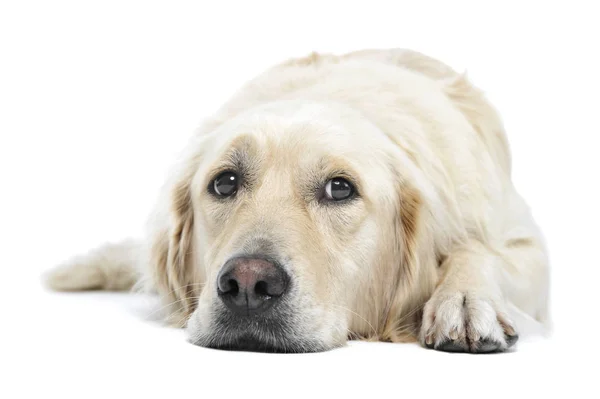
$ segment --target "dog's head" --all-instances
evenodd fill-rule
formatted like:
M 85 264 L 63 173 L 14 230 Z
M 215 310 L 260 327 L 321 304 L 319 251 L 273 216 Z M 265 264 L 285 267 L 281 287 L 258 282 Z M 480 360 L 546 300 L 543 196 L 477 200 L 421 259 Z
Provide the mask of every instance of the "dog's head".
M 367 336 L 390 339 L 412 334 L 418 326 L 399 323 L 399 315 L 417 315 L 418 295 L 427 295 L 421 284 L 431 285 L 431 273 L 422 265 L 436 256 L 421 248 L 432 248 L 431 235 L 425 228 L 427 189 L 416 185 L 418 172 L 408 152 L 360 115 L 341 106 L 292 103 L 279 103 L 265 106 L 231 119 L 201 137 L 198 144 L 193 144 L 171 187 L 171 210 L 167 234 L 156 240 L 154 252 L 159 289 L 185 317 L 191 342 L 208 347 L 294 352 L 320 351 L 343 344 L 349 336 Z

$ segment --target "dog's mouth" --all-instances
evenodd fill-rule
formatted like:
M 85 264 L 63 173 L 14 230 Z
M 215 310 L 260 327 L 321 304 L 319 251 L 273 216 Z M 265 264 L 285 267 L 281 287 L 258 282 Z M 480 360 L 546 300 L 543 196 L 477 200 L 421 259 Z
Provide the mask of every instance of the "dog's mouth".
M 331 349 L 315 337 L 306 336 L 296 331 L 292 324 L 279 317 L 265 319 L 257 316 L 240 319 L 231 317 L 228 312 L 225 316 L 220 318 L 210 333 L 199 339 L 191 342 L 196 345 L 220 350 L 260 352 L 267 353 L 300 353 L 319 352 Z
M 243 337 L 236 338 L 225 344 L 220 344 L 208 345 L 208 348 L 231 351 L 243 351 L 269 353 L 301 353 L 310 352 L 309 350 L 305 350 L 304 346 L 291 340 L 287 341 L 274 342 L 269 342 L 263 341 L 251 336 L 241 336 Z
M 191 342 L 196 345 L 218 350 L 233 351 L 259 352 L 266 353 L 304 353 L 321 352 L 330 349 L 323 344 L 313 339 L 306 339 L 290 338 L 288 339 L 266 340 L 258 338 L 249 334 L 245 334 L 240 336 L 226 339 L 214 337 L 206 342 Z
M 233 311 L 230 306 L 225 306 L 224 301 L 219 302 L 214 315 L 205 334 L 191 342 L 196 345 L 220 350 L 262 352 L 267 353 L 302 353 L 323 351 L 327 349 L 326 345 L 315 336 L 309 333 L 304 329 L 298 329 L 297 322 L 297 316 L 293 310 L 288 298 L 283 298 L 280 302 L 264 311 L 248 313 Z

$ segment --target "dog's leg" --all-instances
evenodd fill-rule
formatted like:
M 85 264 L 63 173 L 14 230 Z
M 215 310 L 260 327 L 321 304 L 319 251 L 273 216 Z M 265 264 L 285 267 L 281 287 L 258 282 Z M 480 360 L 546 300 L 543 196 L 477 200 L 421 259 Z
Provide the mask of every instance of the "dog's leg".
M 127 290 L 133 287 L 139 277 L 139 265 L 142 252 L 141 244 L 137 241 L 129 240 L 115 244 L 107 244 L 84 255 L 77 256 L 52 270 L 44 276 L 45 284 L 52 289 L 60 291 L 101 290 Z
M 548 275 L 546 256 L 535 230 L 532 234 L 506 240 L 503 245 L 493 248 L 474 239 L 452 252 L 440 266 L 442 276 L 438 286 L 424 308 L 420 337 L 421 343 L 430 348 L 446 351 L 481 353 L 503 351 L 514 345 L 518 338 L 517 327 L 511 319 L 509 308 L 515 307 L 541 322 L 546 322 Z

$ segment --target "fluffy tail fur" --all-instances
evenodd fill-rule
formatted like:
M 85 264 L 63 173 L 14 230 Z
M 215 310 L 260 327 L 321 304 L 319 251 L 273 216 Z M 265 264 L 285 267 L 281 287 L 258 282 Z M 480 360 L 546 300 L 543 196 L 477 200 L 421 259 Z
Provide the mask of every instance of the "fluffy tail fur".
M 89 252 L 89 253 L 75 257 L 47 273 L 44 277 L 44 281 L 49 288 L 59 291 L 104 290 L 120 291 L 131 289 L 138 280 L 140 268 L 138 266 L 141 258 L 141 243 L 133 240 L 128 240 L 114 244 L 107 244 Z

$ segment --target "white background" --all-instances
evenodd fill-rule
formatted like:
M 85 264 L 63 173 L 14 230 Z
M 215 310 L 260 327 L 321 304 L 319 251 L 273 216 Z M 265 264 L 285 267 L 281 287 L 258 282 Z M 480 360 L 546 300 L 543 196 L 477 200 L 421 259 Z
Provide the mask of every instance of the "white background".
M 596 353 L 598 344 L 599 194 L 599 29 L 593 2 L 470 2 L 363 2 L 360 6 L 326 1 L 262 2 L 96 1 L 0 1 L 0 324 L 0 398 L 37 397 L 287 397 L 518 397 L 550 394 L 598 398 Z M 528 201 L 546 235 L 551 254 L 554 334 L 549 340 L 521 341 L 516 353 L 482 356 L 438 353 L 410 345 L 352 343 L 349 347 L 321 354 L 277 355 L 214 351 L 187 345 L 183 332 L 163 327 L 152 316 L 152 298 L 113 293 L 59 294 L 44 292 L 38 275 L 66 258 L 104 242 L 138 234 L 169 164 L 199 121 L 222 103 L 241 84 L 272 64 L 314 50 L 340 53 L 360 48 L 408 47 L 432 55 L 460 70 L 467 69 L 472 80 L 484 90 L 503 115 L 513 151 L 515 184 Z

